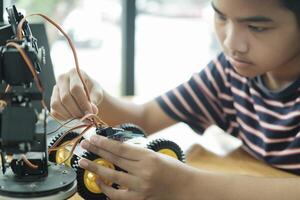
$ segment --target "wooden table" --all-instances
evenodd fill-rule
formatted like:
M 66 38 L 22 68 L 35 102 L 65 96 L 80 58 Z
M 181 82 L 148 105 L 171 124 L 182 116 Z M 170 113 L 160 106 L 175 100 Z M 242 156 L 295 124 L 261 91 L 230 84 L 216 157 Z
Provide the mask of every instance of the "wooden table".
M 275 169 L 256 159 L 251 156 L 246 152 L 241 149 L 236 150 L 229 155 L 225 157 L 220 157 L 214 154 L 207 151 L 199 145 L 195 145 L 188 153 L 186 161 L 188 165 L 205 170 L 218 172 L 223 173 L 238 174 L 243 175 L 247 175 L 259 177 L 297 177 L 297 176 L 286 172 Z M 77 193 L 69 200 L 80 200 L 82 199 Z
M 259 177 L 297 177 L 297 176 L 286 172 L 275 169 L 256 159 L 243 150 L 242 149 L 238 149 L 233 152 L 229 155 L 225 157 L 219 157 L 214 154 L 207 151 L 203 148 L 198 145 L 193 147 L 187 157 L 187 163 L 192 166 L 198 168 L 210 171 L 214 171 L 224 173 L 238 174 L 243 175 L 247 175 Z

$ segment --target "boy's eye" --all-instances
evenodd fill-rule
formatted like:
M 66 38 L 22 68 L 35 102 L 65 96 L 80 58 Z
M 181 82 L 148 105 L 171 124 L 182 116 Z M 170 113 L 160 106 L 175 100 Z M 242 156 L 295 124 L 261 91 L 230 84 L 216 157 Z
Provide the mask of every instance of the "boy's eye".
M 249 29 L 254 32 L 263 32 L 267 30 L 269 29 L 265 27 L 254 26 L 252 25 L 248 25 Z
M 226 17 L 218 13 L 215 13 L 215 14 L 219 20 L 225 21 L 226 19 Z

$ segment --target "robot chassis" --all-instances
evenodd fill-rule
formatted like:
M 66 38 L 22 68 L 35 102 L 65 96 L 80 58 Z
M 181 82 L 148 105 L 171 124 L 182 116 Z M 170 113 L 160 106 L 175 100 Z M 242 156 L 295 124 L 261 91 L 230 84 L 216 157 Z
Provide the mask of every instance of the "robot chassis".
M 157 139 L 150 141 L 146 138 L 143 130 L 139 127 L 133 124 L 128 123 L 122 124 L 117 127 L 106 127 L 96 128 L 96 134 L 104 136 L 111 139 L 139 146 L 142 148 L 146 148 L 154 151 L 160 153 L 170 156 L 180 161 L 185 162 L 185 157 L 183 152 L 179 146 L 175 143 L 169 140 L 163 139 Z M 76 171 L 77 178 L 77 191 L 79 195 L 85 199 L 91 199 L 106 200 L 107 198 L 95 181 L 97 177 L 95 174 L 79 167 L 78 162 L 81 157 L 88 159 L 96 163 L 105 167 L 121 171 L 125 171 L 119 167 L 95 154 L 81 149 L 81 151 L 75 150 L 74 153 L 65 163 Z M 69 156 L 70 152 L 70 148 L 68 146 L 63 146 L 67 141 L 71 140 L 77 137 L 80 134 L 75 132 L 71 132 L 67 135 L 59 142 L 57 151 L 52 151 L 49 155 L 49 161 L 57 163 L 61 163 L 63 161 Z M 57 134 L 52 140 L 49 145 L 49 149 L 63 134 L 63 132 Z M 111 186 L 117 189 L 119 189 L 121 186 L 115 183 L 107 183 Z M 76 147 L 77 149 L 81 147 Z M 59 148 L 60 146 L 64 147 Z

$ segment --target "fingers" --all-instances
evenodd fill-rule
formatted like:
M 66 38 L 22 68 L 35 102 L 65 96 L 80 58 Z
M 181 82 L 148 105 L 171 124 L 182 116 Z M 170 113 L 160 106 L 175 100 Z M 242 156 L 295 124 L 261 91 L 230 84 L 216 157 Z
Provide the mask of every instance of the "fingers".
M 135 199 L 136 200 L 140 199 L 144 199 L 146 198 L 141 198 L 139 194 L 137 192 L 125 190 L 126 189 L 116 189 L 106 185 L 101 181 L 97 181 L 97 183 L 101 188 L 102 192 L 106 194 L 109 198 L 109 199 L 118 200 L 131 200 Z
M 117 166 L 130 173 L 135 171 L 138 170 L 137 164 L 136 161 L 123 158 L 108 151 L 106 151 L 90 143 L 86 140 L 85 140 L 81 142 L 81 147 L 109 161 L 113 163 Z
M 77 105 L 80 105 L 80 110 L 84 113 L 93 113 L 92 106 L 88 99 L 83 86 L 79 77 L 77 74 L 74 74 L 74 75 L 70 77 L 69 84 L 69 92 L 73 98 Z
M 127 173 L 121 171 L 117 171 L 103 166 L 96 163 L 97 162 L 90 161 L 86 159 L 81 159 L 79 162 L 80 167 L 81 167 L 91 172 L 100 176 L 101 180 L 108 180 L 111 182 L 116 183 L 127 188 L 137 188 L 139 184 L 137 183 L 139 182 L 137 177 L 135 177 Z
M 131 145 L 117 141 L 105 138 L 105 137 L 97 135 L 93 135 L 90 139 L 90 143 L 99 148 L 118 156 L 129 160 L 133 160 L 137 161 L 142 159 L 147 152 L 148 151 L 143 148 L 138 147 L 133 145 Z
M 62 103 L 62 104 L 66 109 L 72 116 L 74 118 L 78 118 L 83 116 L 84 114 L 81 110 L 77 103 L 72 95 L 70 91 L 70 79 L 68 75 L 61 75 L 59 78 L 57 83 L 58 87 L 59 94 L 60 100 Z
M 82 83 L 76 71 L 77 70 L 72 70 L 66 74 L 60 75 L 58 79 L 57 84 L 53 89 L 51 100 L 51 111 L 52 115 L 61 120 L 66 120 L 72 118 L 80 118 L 88 113 L 92 113 L 96 114 L 98 111 L 97 104 L 102 101 L 103 92 L 100 86 L 96 87 L 94 82 L 83 72 L 82 73 L 83 78 L 86 84 L 91 97 L 93 103 L 89 102 L 86 92 Z
M 65 108 L 62 104 L 61 100 L 60 102 L 60 97 L 57 85 L 55 85 L 53 89 L 53 90 L 50 103 L 51 107 L 51 112 L 54 117 L 60 120 L 66 120 L 72 117 L 72 116 Z

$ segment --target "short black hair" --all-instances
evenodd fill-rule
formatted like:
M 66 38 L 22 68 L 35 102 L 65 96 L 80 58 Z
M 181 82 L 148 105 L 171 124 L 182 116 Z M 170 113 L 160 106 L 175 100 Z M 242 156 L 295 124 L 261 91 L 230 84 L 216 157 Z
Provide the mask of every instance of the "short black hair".
M 294 13 L 297 20 L 299 27 L 300 25 L 300 1 L 298 0 L 279 0 L 282 5 L 283 6 L 290 10 Z

